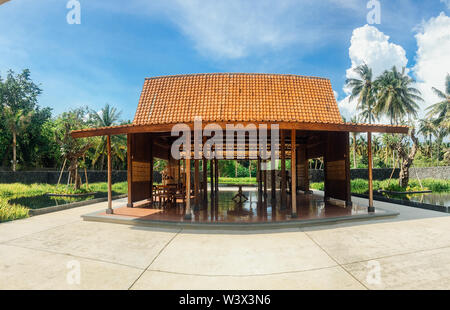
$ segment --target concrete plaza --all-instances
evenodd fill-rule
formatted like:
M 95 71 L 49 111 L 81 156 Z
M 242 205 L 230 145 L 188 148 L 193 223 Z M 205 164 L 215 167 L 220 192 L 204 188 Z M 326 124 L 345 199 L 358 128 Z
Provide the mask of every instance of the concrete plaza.
M 0 224 L 0 289 L 450 289 L 450 216 L 443 213 L 384 203 L 375 202 L 376 207 L 400 213 L 398 217 L 280 230 L 240 232 L 236 231 L 205 231 L 181 229 L 163 229 L 83 221 L 79 216 L 106 208 L 105 202 Z M 113 201 L 115 206 L 123 205 L 127 199 Z M 362 203 L 366 200 L 353 197 L 354 201 Z

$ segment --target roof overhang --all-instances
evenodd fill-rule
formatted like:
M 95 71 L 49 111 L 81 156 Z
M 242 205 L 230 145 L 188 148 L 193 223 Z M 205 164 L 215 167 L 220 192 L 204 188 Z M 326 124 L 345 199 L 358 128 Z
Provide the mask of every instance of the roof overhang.
M 358 132 L 368 132 L 391 133 L 408 134 L 409 126 L 398 126 L 373 124 L 337 123 L 319 123 L 279 122 L 210 122 L 212 123 L 203 122 L 202 125 L 203 129 L 207 124 L 217 124 L 226 130 L 226 125 L 241 125 L 246 126 L 250 124 L 258 125 L 263 124 L 267 125 L 267 128 L 271 128 L 272 125 L 278 125 L 280 129 L 292 129 L 308 131 Z M 117 126 L 93 128 L 71 131 L 72 138 L 80 138 L 97 136 L 114 135 L 137 133 L 144 133 L 153 132 L 157 133 L 164 132 L 171 132 L 173 127 L 178 124 L 156 124 L 140 125 L 129 124 Z M 186 123 L 193 131 L 194 128 L 194 123 Z

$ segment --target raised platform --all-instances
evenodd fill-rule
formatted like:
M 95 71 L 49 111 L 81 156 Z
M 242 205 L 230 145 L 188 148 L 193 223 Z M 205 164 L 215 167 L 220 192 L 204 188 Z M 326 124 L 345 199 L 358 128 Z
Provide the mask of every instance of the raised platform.
M 108 214 L 104 211 L 95 212 L 82 216 L 84 220 L 89 221 L 116 223 L 132 225 L 172 228 L 207 229 L 255 230 L 279 228 L 302 227 L 307 226 L 358 220 L 364 220 L 396 216 L 398 213 L 377 208 L 375 213 L 368 213 L 367 207 L 354 204 L 350 207 L 346 207 L 337 202 L 325 202 L 322 196 L 311 194 L 297 194 L 297 217 L 292 217 L 290 208 L 282 206 L 290 206 L 290 199 L 282 205 L 278 196 L 272 199 L 269 192 L 266 200 L 255 191 L 243 191 L 248 200 L 242 203 L 235 203 L 232 199 L 237 192 L 232 190 L 220 191 L 217 199 L 193 207 L 191 220 L 185 220 L 185 209 L 183 205 L 162 208 L 154 207 L 139 207 L 129 208 L 124 205 L 114 209 L 114 214 Z

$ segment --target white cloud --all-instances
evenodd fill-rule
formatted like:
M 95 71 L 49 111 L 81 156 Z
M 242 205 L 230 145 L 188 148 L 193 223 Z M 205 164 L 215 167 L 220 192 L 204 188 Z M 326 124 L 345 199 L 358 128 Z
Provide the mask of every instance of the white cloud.
M 133 8 L 132 12 L 137 12 L 168 20 L 178 28 L 188 38 L 193 42 L 194 48 L 202 54 L 210 58 L 221 59 L 237 59 L 270 51 L 279 51 L 286 47 L 296 45 L 298 54 L 323 46 L 340 37 L 342 26 L 342 20 L 350 11 L 365 10 L 365 4 L 358 0 L 329 0 L 325 1 L 305 0 L 250 0 L 246 1 L 234 0 L 216 0 L 212 1 L 196 0 L 152 0 L 134 0 L 128 2 L 127 7 Z
M 437 88 L 441 90 L 445 90 L 445 75 L 450 72 L 450 18 L 442 12 L 439 16 L 432 18 L 427 21 L 422 23 L 418 29 L 418 33 L 415 36 L 418 48 L 416 56 L 416 64 L 412 70 L 417 80 L 419 89 L 425 101 L 421 115 L 425 114 L 424 108 L 434 103 L 438 102 L 438 97 L 432 92 L 431 87 Z
M 373 26 L 365 25 L 365 26 L 354 29 L 352 34 L 349 52 L 349 56 L 351 60 L 351 66 L 346 72 L 346 78 L 352 78 L 357 77 L 353 69 L 365 62 L 373 71 L 373 77 L 375 78 L 381 74 L 384 70 L 392 68 L 394 65 L 398 68 L 406 67 L 408 62 L 405 50 L 400 46 L 389 41 L 390 38 Z M 338 102 L 342 114 L 348 119 L 356 114 L 356 100 L 350 102 L 347 97 Z M 351 90 L 344 88 L 344 92 L 348 95 Z

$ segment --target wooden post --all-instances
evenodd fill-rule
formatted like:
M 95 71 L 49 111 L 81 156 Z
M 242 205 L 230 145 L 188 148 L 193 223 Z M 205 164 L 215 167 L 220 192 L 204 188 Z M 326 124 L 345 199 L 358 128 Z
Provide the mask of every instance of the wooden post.
M 112 171 L 111 152 L 111 139 L 109 134 L 107 137 L 107 154 L 108 174 L 108 208 L 106 211 L 107 214 L 113 214 L 112 203 Z
M 261 164 L 261 157 L 260 159 L 259 154 L 258 152 L 257 165 L 257 173 L 258 191 L 260 193 L 262 193 L 262 181 Z
M 264 160 L 264 169 L 262 170 L 263 176 L 263 185 L 264 193 L 264 197 L 267 197 L 267 160 Z
M 376 211 L 373 205 L 373 183 L 372 162 L 372 136 L 371 132 L 367 132 L 368 146 L 368 176 L 369 196 L 369 201 L 368 212 L 372 213 Z
M 203 200 L 206 201 L 207 201 L 207 161 L 204 153 L 202 150 L 202 162 L 203 166 L 202 170 L 203 186 Z M 203 151 L 203 147 L 206 141 L 206 137 L 203 137 L 203 142 L 202 149 Z
M 215 187 L 214 186 L 214 159 L 211 159 L 210 162 L 210 184 L 211 198 L 211 202 L 214 196 Z
M 133 153 L 132 146 L 132 141 L 133 135 L 131 134 L 127 134 L 127 172 L 128 192 L 128 200 L 127 207 L 133 207 L 133 203 L 132 196 L 133 198 L 132 185 L 132 159 Z
M 292 210 L 292 217 L 294 218 L 298 216 L 297 213 L 296 191 L 296 180 L 297 182 L 296 175 L 296 130 L 292 128 L 291 133 L 291 188 Z
M 153 142 L 153 138 L 150 138 L 150 200 L 153 204 L 153 179 L 154 161 L 154 154 L 153 150 L 154 146 Z M 170 159 L 170 154 L 169 157 Z
M 185 219 L 190 221 L 192 217 L 191 213 L 190 200 L 191 180 L 191 176 L 190 171 L 191 173 L 190 160 L 190 154 L 186 154 L 185 164 L 186 180 L 186 204 Z
M 199 184 L 200 180 L 199 167 L 199 161 L 198 159 L 194 159 L 194 189 L 195 203 L 196 207 L 199 201 Z
M 280 182 L 281 198 L 281 207 L 284 208 L 286 203 L 287 198 L 286 195 L 286 161 L 285 144 L 285 140 L 284 131 L 282 130 L 280 131 L 281 139 L 281 143 L 280 147 L 281 155 L 281 178 Z

